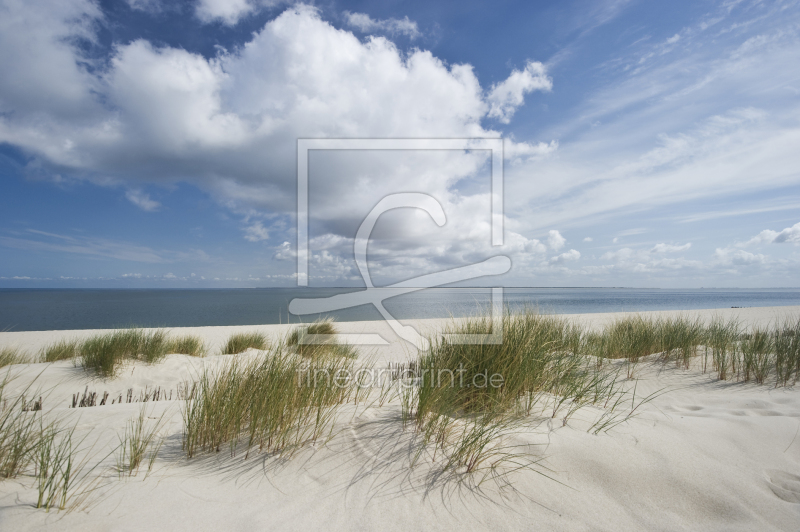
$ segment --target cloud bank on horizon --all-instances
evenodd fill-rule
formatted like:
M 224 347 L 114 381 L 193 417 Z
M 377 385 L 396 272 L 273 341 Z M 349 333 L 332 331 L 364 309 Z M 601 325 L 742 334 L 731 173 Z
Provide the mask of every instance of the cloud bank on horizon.
M 200 0 L 176 4 L 153 0 L 129 0 L 103 5 L 91 0 L 36 2 L 0 0 L 0 167 L 3 189 L 0 205 L 0 286 L 291 286 L 295 280 L 296 139 L 302 138 L 505 138 L 505 245 L 492 248 L 488 154 L 480 151 L 312 152 L 310 159 L 310 284 L 357 285 L 362 281 L 352 256 L 353 236 L 361 220 L 383 196 L 396 192 L 426 192 L 440 200 L 448 219 L 440 229 L 423 213 L 400 210 L 383 215 L 369 247 L 372 278 L 380 285 L 481 261 L 500 252 L 512 257 L 513 268 L 500 282 L 512 286 L 800 286 L 800 72 L 790 66 L 800 63 L 800 4 L 788 0 L 673 4 L 669 20 L 639 1 L 568 2 L 558 10 L 527 6 L 466 20 L 411 3 L 407 12 L 374 11 L 344 4 L 337 9 L 259 0 Z M 497 283 L 485 277 L 472 284 Z

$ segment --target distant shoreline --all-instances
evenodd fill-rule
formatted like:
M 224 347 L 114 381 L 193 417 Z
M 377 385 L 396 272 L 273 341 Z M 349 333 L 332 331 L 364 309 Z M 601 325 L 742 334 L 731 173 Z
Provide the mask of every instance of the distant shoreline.
M 0 289 L 0 330 L 19 331 L 104 329 L 132 327 L 188 327 L 274 324 L 308 322 L 321 317 L 330 317 L 341 322 L 380 321 L 383 316 L 370 304 L 341 309 L 327 314 L 298 316 L 289 314 L 289 302 L 295 298 L 324 299 L 338 294 L 364 291 L 357 288 L 312 288 L 255 289 L 13 289 Z M 674 289 L 574 288 L 506 288 L 503 293 L 504 304 L 511 309 L 534 308 L 549 314 L 584 314 L 608 312 L 775 307 L 800 305 L 800 289 Z M 486 311 L 490 302 L 490 291 L 486 288 L 456 288 L 445 287 L 421 290 L 399 296 L 392 289 L 378 289 L 386 309 L 397 319 L 432 319 L 452 316 L 463 317 Z
M 766 327 L 785 317 L 800 317 L 800 305 L 724 309 L 703 309 L 569 314 L 558 314 L 589 329 L 600 329 L 623 317 L 634 315 L 669 318 L 683 316 L 708 322 L 715 317 L 726 319 L 737 318 L 744 327 Z M 185 327 L 145 327 L 146 330 L 166 329 L 177 335 L 191 334 L 201 337 L 213 351 L 231 334 L 259 331 L 276 340 L 291 332 L 299 323 L 283 324 L 228 325 Z M 17 331 L 0 332 L 0 347 L 18 347 L 33 354 L 46 346 L 64 339 L 82 339 L 114 329 L 74 329 L 69 330 Z M 404 344 L 383 320 L 337 322 L 337 326 L 341 333 L 352 334 L 376 333 L 381 335 L 394 346 L 391 351 L 397 356 L 397 347 Z M 421 334 L 433 333 L 452 322 L 450 318 L 434 318 L 430 319 L 402 319 L 402 324 L 414 326 Z M 414 350 L 409 349 L 407 355 Z M 378 352 L 383 348 L 377 347 Z M 453 318 L 457 320 L 466 318 Z

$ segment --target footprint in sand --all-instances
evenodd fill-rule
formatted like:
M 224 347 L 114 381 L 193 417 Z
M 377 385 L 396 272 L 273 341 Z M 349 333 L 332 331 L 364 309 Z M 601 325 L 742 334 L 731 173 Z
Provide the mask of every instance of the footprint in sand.
M 800 504 L 800 476 L 792 474 L 779 470 L 765 470 L 768 480 L 768 485 L 775 495 L 781 499 L 787 502 Z

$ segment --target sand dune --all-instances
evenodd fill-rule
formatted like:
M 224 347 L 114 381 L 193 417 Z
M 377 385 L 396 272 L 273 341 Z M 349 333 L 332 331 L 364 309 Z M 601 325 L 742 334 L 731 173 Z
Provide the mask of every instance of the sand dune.
M 0 481 L 0 527 L 4 530 L 38 530 L 50 525 L 61 530 L 322 530 L 769 530 L 799 530 L 800 524 L 800 395 L 796 389 L 719 380 L 695 367 L 686 369 L 644 361 L 637 373 L 637 396 L 665 391 L 640 409 L 639 415 L 598 436 L 586 431 L 603 410 L 592 406 L 581 408 L 564 427 L 559 417 L 536 416 L 511 439 L 536 464 L 476 483 L 481 477 L 440 473 L 427 453 L 411 468 L 414 451 L 413 433 L 401 427 L 399 401 L 342 406 L 330 440 L 307 445 L 289 459 L 259 455 L 245 457 L 223 452 L 187 460 L 181 449 L 182 421 L 178 389 L 206 369 L 218 367 L 231 359 L 215 353 L 232 331 L 259 330 L 274 338 L 285 335 L 291 326 L 185 328 L 172 332 L 202 335 L 213 354 L 202 359 L 175 354 L 154 365 L 128 363 L 115 379 L 99 379 L 68 361 L 10 366 L 8 370 L 15 378 L 5 392 L 10 397 L 34 382 L 44 399 L 44 414 L 77 426 L 97 460 L 111 452 L 129 420 L 139 414 L 141 402 L 69 409 L 73 394 L 89 390 L 114 397 L 161 388 L 173 399 L 147 403 L 149 418 L 165 415 L 165 442 L 151 473 L 122 479 L 106 471 L 102 486 L 90 495 L 88 510 L 46 513 L 33 507 L 37 494 L 30 475 Z M 417 350 L 396 338 L 383 322 L 339 323 L 342 333 L 378 332 L 390 345 L 362 349 L 361 360 L 378 367 L 415 358 Z M 15 346 L 32 353 L 61 338 L 87 338 L 98 331 L 0 332 L 0 347 Z M 800 306 L 682 312 L 709 320 L 713 315 L 736 316 L 748 326 L 766 325 L 785 315 L 799 315 Z M 599 328 L 619 317 L 619 313 L 569 316 L 584 325 Z M 408 322 L 429 333 L 444 325 L 444 319 Z M 239 357 L 262 356 L 252 350 Z

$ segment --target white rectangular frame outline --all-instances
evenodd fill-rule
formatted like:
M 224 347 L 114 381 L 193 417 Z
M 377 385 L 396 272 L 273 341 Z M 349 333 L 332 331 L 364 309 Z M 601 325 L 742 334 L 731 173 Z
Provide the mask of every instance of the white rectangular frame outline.
M 503 196 L 504 148 L 504 138 L 381 138 L 375 139 L 353 138 L 297 138 L 297 286 L 308 286 L 308 266 L 309 262 L 308 233 L 309 228 L 308 197 L 309 167 L 308 161 L 309 151 L 314 150 L 483 150 L 491 152 L 491 243 L 493 247 L 502 246 L 504 242 L 504 200 Z M 502 287 L 493 287 L 492 292 L 492 333 L 485 335 L 470 335 L 450 334 L 446 335 L 451 341 L 463 343 L 475 343 L 502 344 L 502 311 L 503 291 Z

